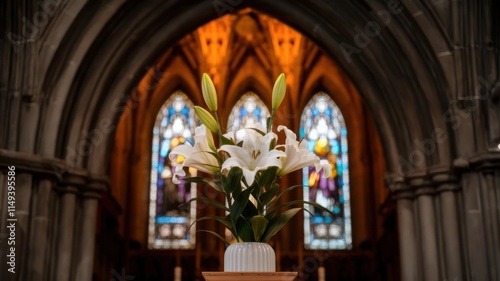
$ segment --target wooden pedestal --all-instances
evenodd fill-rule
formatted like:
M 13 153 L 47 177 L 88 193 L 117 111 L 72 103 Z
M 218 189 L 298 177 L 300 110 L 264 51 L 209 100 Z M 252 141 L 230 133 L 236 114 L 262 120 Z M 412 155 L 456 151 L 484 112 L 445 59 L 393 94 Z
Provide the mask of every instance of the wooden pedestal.
M 201 272 L 206 281 L 293 281 L 298 273 L 296 272 Z

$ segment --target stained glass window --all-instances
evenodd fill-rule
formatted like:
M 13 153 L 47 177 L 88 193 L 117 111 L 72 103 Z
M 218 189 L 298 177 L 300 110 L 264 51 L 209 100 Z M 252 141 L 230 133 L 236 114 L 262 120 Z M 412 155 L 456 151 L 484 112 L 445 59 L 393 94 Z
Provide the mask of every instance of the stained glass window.
M 313 207 L 309 207 L 314 216 L 304 212 L 304 244 L 306 249 L 350 249 L 352 245 L 351 220 L 349 185 L 347 134 L 344 119 L 339 109 L 331 98 L 324 93 L 320 92 L 313 97 L 306 106 L 300 119 L 300 137 L 307 141 L 308 148 L 319 156 L 322 162 L 327 162 L 331 164 L 333 169 L 328 177 L 324 178 L 312 168 L 303 169 L 304 200 L 309 200 L 320 204 L 332 212 L 333 216 L 327 212 L 322 211 Z
M 268 109 L 261 99 L 253 92 L 247 92 L 239 99 L 232 109 L 229 116 L 227 130 L 229 131 L 236 130 L 236 140 L 242 140 L 246 132 L 244 129 L 250 127 L 255 124 L 260 123 L 266 129 L 266 121 L 270 114 Z M 231 242 L 236 240 L 227 228 L 225 234 L 226 241 Z
M 237 130 L 236 135 L 236 139 L 240 140 L 244 137 L 245 133 L 244 129 L 257 123 L 261 123 L 264 128 L 266 128 L 266 120 L 270 115 L 268 108 L 256 94 L 252 92 L 246 92 L 235 105 L 232 109 L 228 119 L 228 130 Z
M 172 176 L 176 166 L 184 160 L 181 155 L 171 161 L 168 154 L 175 146 L 188 142 L 193 143 L 193 135 L 197 120 L 194 113 L 193 105 L 186 95 L 178 91 L 171 95 L 159 111 L 153 131 L 152 150 L 152 162 L 150 188 L 149 224 L 148 247 L 152 249 L 190 249 L 195 247 L 195 226 L 188 228 L 195 221 L 196 211 L 196 203 L 180 206 L 181 204 L 196 196 L 196 185 L 183 182 L 175 185 L 172 181 Z M 190 170 L 186 176 L 193 176 L 197 171 Z

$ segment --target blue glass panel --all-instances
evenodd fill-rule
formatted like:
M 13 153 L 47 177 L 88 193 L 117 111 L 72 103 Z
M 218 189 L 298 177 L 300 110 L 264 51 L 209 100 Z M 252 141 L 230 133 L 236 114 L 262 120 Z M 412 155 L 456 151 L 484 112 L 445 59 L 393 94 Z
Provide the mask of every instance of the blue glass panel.
M 305 168 L 303 172 L 304 199 L 316 202 L 334 213 L 334 216 L 315 207 L 309 207 L 309 211 L 315 214 L 311 216 L 308 212 L 304 213 L 304 243 L 306 249 L 350 249 L 352 245 L 352 240 L 350 210 L 350 203 L 345 194 L 349 194 L 349 186 L 343 174 L 347 171 L 348 164 L 347 159 L 347 132 L 342 114 L 337 106 L 329 96 L 324 93 L 317 93 L 306 106 L 301 117 L 299 134 L 307 141 L 307 148 L 320 157 L 321 161 L 331 163 L 333 170 L 327 178 L 320 177 L 322 173 L 317 174 L 314 168 Z
M 185 217 L 180 217 L 162 216 L 158 216 L 156 219 L 156 223 L 165 224 L 172 224 L 183 223 L 187 223 L 189 222 L 187 218 Z
M 228 119 L 228 125 L 227 130 L 229 131 L 233 130 L 238 131 L 236 137 L 238 138 L 243 136 L 245 132 L 243 129 L 253 124 L 260 123 L 265 129 L 266 125 L 266 120 L 270 115 L 269 111 L 266 106 L 262 101 L 256 94 L 251 92 L 247 92 L 237 102 L 232 109 Z
M 172 176 L 176 166 L 185 159 L 181 157 L 170 159 L 169 154 L 175 146 L 191 141 L 197 121 L 194 112 L 194 106 L 184 93 L 178 91 L 172 94 L 159 111 L 153 132 L 151 184 L 150 191 L 150 215 L 148 233 L 148 247 L 152 249 L 192 249 L 195 245 L 195 227 L 188 228 L 194 222 L 196 214 L 196 204 L 179 206 L 194 196 L 196 191 L 195 185 L 186 183 L 176 184 L 172 183 Z M 188 177 L 194 175 L 188 173 Z

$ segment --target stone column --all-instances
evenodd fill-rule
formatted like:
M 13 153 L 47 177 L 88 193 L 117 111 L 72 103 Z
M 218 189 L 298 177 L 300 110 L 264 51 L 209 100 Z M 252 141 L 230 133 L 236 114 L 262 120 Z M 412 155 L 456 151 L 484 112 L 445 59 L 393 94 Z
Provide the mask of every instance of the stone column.
M 481 172 L 480 177 L 481 181 L 480 192 L 481 196 L 484 226 L 485 241 L 487 246 L 486 253 L 489 261 L 488 263 L 488 267 L 491 280 L 500 280 L 500 220 L 498 212 L 500 202 L 497 202 L 495 193 L 499 193 L 498 187 L 495 187 L 494 182 L 495 171 L 491 169 L 486 169 Z
M 92 279 L 94 255 L 97 207 L 100 194 L 95 192 L 84 192 L 82 200 L 82 210 L 79 233 L 78 239 L 76 243 L 78 247 L 75 258 L 75 263 L 74 281 L 91 281 Z
M 19 174 L 16 169 L 16 217 L 17 221 L 16 226 L 16 269 L 18 277 L 18 280 L 27 280 L 27 262 L 29 254 L 28 249 L 29 242 L 28 235 L 30 211 L 30 204 L 32 195 L 33 181 L 33 177 L 31 173 L 19 172 Z
M 395 195 L 397 202 L 397 210 L 399 234 L 400 254 L 401 276 L 402 280 L 409 281 L 416 281 L 420 279 L 419 267 L 419 254 L 417 250 L 417 239 L 415 226 L 416 224 L 416 216 L 414 206 L 413 193 L 406 184 L 402 182 L 391 183 L 390 186 Z
M 397 204 L 400 245 L 401 264 L 402 280 L 414 281 L 419 280 L 418 263 L 419 265 L 416 243 L 414 212 L 413 207 L 413 200 L 406 198 L 399 198 Z
M 486 170 L 484 173 L 486 184 L 486 191 L 489 208 L 488 210 L 490 214 L 491 218 L 491 227 L 490 231 L 492 235 L 493 240 L 492 251 L 494 255 L 492 265 L 493 268 L 496 268 L 496 276 L 497 280 L 500 280 L 500 168 L 497 167 L 496 171 L 492 169 L 490 170 Z M 495 177 L 497 177 L 497 182 L 495 182 Z
M 457 197 L 456 193 L 459 189 L 454 176 L 446 173 L 442 173 L 433 175 L 432 180 L 436 185 L 438 194 L 441 212 L 441 221 L 443 247 L 445 264 L 445 280 L 456 281 L 466 280 L 465 271 L 463 268 L 462 261 L 463 255 L 460 241 L 459 218 L 457 214 L 458 207 L 457 202 Z
M 498 183 L 495 182 L 495 178 L 500 174 L 500 153 L 497 151 L 491 151 L 488 153 L 481 153 L 474 155 L 467 159 L 457 159 L 454 164 L 458 169 L 462 170 L 461 181 L 465 214 L 464 218 L 465 222 L 465 234 L 464 241 L 467 252 L 466 263 L 470 270 L 470 274 L 469 279 L 476 280 L 500 280 L 500 214 L 499 210 L 500 202 Z
M 13 281 L 35 280 L 66 281 L 82 280 L 91 281 L 92 275 L 94 258 L 96 214 L 99 195 L 107 188 L 108 180 L 104 175 L 100 178 L 90 176 L 87 170 L 75 168 L 67 169 L 62 175 L 54 167 L 67 167 L 62 160 L 0 149 L 0 166 L 3 170 L 0 174 L 0 220 L 0 236 L 3 251 L 3 239 L 7 233 L 5 224 L 6 212 L 3 201 L 5 201 L 7 180 L 3 168 L 9 166 L 16 166 L 15 194 L 16 210 L 15 214 L 16 224 L 16 274 L 7 274 L 5 257 L 3 253 L 0 257 L 1 265 L 0 280 Z M 82 191 L 82 201 L 76 199 L 78 191 Z M 62 181 L 55 187 L 55 179 Z M 79 234 L 79 239 L 75 239 L 75 233 Z
M 55 274 L 54 281 L 69 281 L 72 261 L 73 251 L 74 230 L 75 226 L 76 196 L 77 188 L 73 186 L 68 186 L 61 190 L 60 202 L 60 206 L 58 209 L 58 213 L 60 214 L 58 222 L 57 234 L 56 259 Z
M 9 246 L 7 242 L 9 237 L 9 232 L 7 228 L 7 220 L 8 215 L 7 200 L 7 176 L 2 169 L 0 171 L 0 280 L 4 280 L 8 281 L 13 280 L 14 276 L 7 271 L 9 267 L 7 264 L 7 257 Z
M 38 186 L 33 191 L 32 200 L 32 211 L 30 225 L 28 252 L 28 261 L 26 266 L 27 276 L 27 280 L 45 280 L 46 272 L 47 257 L 46 252 L 50 246 L 49 235 L 50 207 L 53 203 L 53 180 L 48 178 L 43 178 L 38 182 Z
M 483 219 L 484 221 L 481 205 L 480 190 L 479 175 L 475 172 L 466 172 L 461 174 L 461 179 L 465 226 L 465 236 L 464 243 L 467 248 L 467 255 L 466 264 L 470 269 L 470 274 L 469 278 L 473 280 L 492 280 L 489 276 L 488 272 L 487 245 L 485 242 Z
M 411 180 L 411 185 L 415 190 L 415 194 L 417 198 L 418 214 L 419 217 L 418 222 L 418 228 L 420 235 L 420 244 L 421 258 L 423 269 L 423 280 L 430 281 L 440 281 L 439 256 L 437 234 L 438 230 L 436 226 L 436 214 L 434 206 L 434 199 L 435 189 L 431 187 L 429 182 L 422 178 L 420 178 Z

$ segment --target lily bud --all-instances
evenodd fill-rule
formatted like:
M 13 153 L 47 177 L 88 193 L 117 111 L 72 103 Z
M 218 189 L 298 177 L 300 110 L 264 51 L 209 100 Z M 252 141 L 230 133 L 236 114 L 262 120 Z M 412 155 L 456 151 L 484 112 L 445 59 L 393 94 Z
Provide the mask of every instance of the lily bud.
M 210 131 L 214 133 L 218 133 L 218 129 L 219 127 L 216 120 L 214 118 L 208 111 L 198 106 L 195 106 L 194 111 L 198 118 Z
M 206 137 L 207 135 L 207 142 L 209 146 L 212 150 L 216 152 L 217 150 L 217 149 L 215 145 L 213 137 L 211 132 L 207 132 Z
M 274 85 L 272 95 L 272 109 L 275 110 L 279 107 L 283 100 L 285 95 L 286 89 L 286 81 L 285 74 L 281 73 L 277 79 Z
M 211 79 L 208 75 L 208 74 L 204 73 L 202 76 L 202 92 L 204 100 L 207 106 L 212 112 L 217 111 L 217 94 L 213 83 Z

